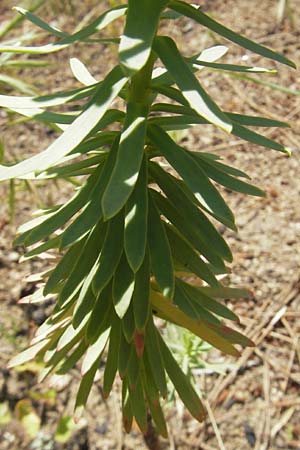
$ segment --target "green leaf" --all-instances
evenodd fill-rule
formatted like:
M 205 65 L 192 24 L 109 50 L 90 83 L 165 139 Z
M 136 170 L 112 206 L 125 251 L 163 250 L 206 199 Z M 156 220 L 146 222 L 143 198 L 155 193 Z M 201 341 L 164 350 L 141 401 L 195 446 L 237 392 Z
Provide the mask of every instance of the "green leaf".
M 75 350 L 66 357 L 58 367 L 56 370 L 57 374 L 62 375 L 63 375 L 69 372 L 77 363 L 83 355 L 85 352 L 87 347 L 87 343 L 83 341 L 82 341 Z
M 73 315 L 72 323 L 75 329 L 78 328 L 86 317 L 90 317 L 91 313 L 96 302 L 96 298 L 94 294 L 92 289 L 92 285 L 93 277 L 95 272 L 92 267 L 92 269 L 87 275 L 83 282 L 79 286 L 74 297 L 75 297 L 76 301 L 74 310 Z
M 212 325 L 199 319 L 195 320 L 189 317 L 177 307 L 173 305 L 160 294 L 157 292 L 151 291 L 151 300 L 152 306 L 162 318 L 175 324 L 187 329 L 200 338 L 226 354 L 234 356 L 239 356 L 239 353 L 227 338 L 219 335 L 212 327 Z
M 167 385 L 166 381 L 165 368 L 162 357 L 158 339 L 158 335 L 153 319 L 152 314 L 147 323 L 146 333 L 145 338 L 145 349 L 143 358 L 145 366 L 150 368 L 152 372 L 156 387 L 160 392 L 163 397 L 166 397 L 168 392 Z
M 142 385 L 140 376 L 136 381 L 136 385 L 134 389 L 129 388 L 131 400 L 132 412 L 140 429 L 144 434 L 147 430 L 147 411 L 145 399 Z
M 187 408 L 190 412 L 198 421 L 202 421 L 205 414 L 204 408 L 198 396 L 194 390 L 188 378 L 182 371 L 173 356 L 169 349 L 160 335 L 158 333 L 159 339 L 159 343 L 162 354 L 167 372 L 173 384 L 181 399 Z
M 241 138 L 242 139 L 252 143 L 279 151 L 285 153 L 289 155 L 291 151 L 283 145 L 278 143 L 275 141 L 257 133 L 241 125 L 234 123 L 233 128 L 232 134 Z
M 0 74 L 0 83 L 6 84 L 8 85 L 15 90 L 16 90 L 26 95 L 34 95 L 38 92 L 37 91 L 34 86 L 27 83 L 18 78 L 15 78 L 9 75 L 4 74 Z
M 216 314 L 229 320 L 237 321 L 238 323 L 239 318 L 229 309 L 224 305 L 218 302 L 211 297 L 205 294 L 201 289 L 191 285 L 187 283 L 182 280 L 177 279 L 176 281 L 179 286 L 186 291 L 186 293 L 190 298 L 194 302 L 201 305 L 202 307 L 207 309 Z
M 154 381 L 152 373 L 150 367 L 145 365 L 145 367 L 142 367 L 141 371 L 142 375 L 142 381 L 143 389 L 145 393 L 150 411 L 153 420 L 157 428 L 159 433 L 166 439 L 168 435 L 167 427 L 162 409 L 160 405 L 159 398 L 159 394 Z
M 16 178 L 36 170 L 43 170 L 54 164 L 74 149 L 90 132 L 97 124 L 127 81 L 127 79 L 123 76 L 120 68 L 116 67 L 110 73 L 99 87 L 89 105 L 81 115 L 66 129 L 62 135 L 43 152 L 13 166 L 8 167 L 0 166 L 0 180 Z
M 277 90 L 284 93 L 291 95 L 298 96 L 300 96 L 300 90 L 290 89 L 292 88 L 275 83 L 269 81 L 254 77 L 251 77 L 246 75 L 230 74 L 235 77 L 241 79 L 265 86 L 269 87 L 273 90 Z
M 131 348 L 131 344 L 128 343 L 123 332 L 121 332 L 119 349 L 118 362 L 118 369 L 121 379 L 124 379 L 125 376 L 127 371 L 129 359 L 129 356 Z
M 204 286 L 206 287 L 199 287 L 198 290 L 199 290 L 208 296 L 219 298 L 223 298 L 227 299 L 234 298 L 249 298 L 251 297 L 251 293 L 249 290 L 236 288 L 232 288 L 221 286 L 217 288 L 208 287 Z
M 122 329 L 125 337 L 128 343 L 131 343 L 134 337 L 135 331 L 136 331 L 135 324 L 133 306 L 133 302 L 131 302 L 129 306 L 127 311 L 122 320 Z
M 172 203 L 156 191 L 152 190 L 151 192 L 156 204 L 160 210 L 161 214 L 165 216 L 190 244 L 196 250 L 217 268 L 225 272 L 225 266 L 221 257 L 216 253 L 212 247 L 210 241 L 209 243 L 202 238 L 202 234 L 198 230 L 194 223 L 188 221 L 184 212 L 181 215 L 178 211 L 178 207 L 177 203 Z
M 89 346 L 86 352 L 84 359 L 82 363 L 81 371 L 82 375 L 84 375 L 89 372 L 95 362 L 98 361 L 102 354 L 106 345 L 110 332 L 110 327 L 109 327 L 103 331 L 91 346 Z
M 92 313 L 89 319 L 85 335 L 87 341 L 94 343 L 100 336 L 108 327 L 111 322 L 112 304 L 112 287 L 110 282 L 102 291 L 97 298 L 95 303 L 93 306 Z M 84 310 L 84 307 L 81 309 Z
M 123 424 L 126 432 L 129 433 L 131 430 L 133 420 L 133 416 L 131 402 L 128 388 L 126 379 L 123 381 L 122 390 L 122 404 Z
M 205 67 L 228 72 L 235 72 L 258 73 L 263 73 L 272 74 L 276 73 L 276 70 L 268 69 L 262 67 L 250 66 L 245 66 L 233 64 L 224 64 L 202 61 L 198 56 L 196 59 L 193 57 L 186 60 L 194 65 L 192 66 L 196 65 L 197 68 L 201 68 Z
M 129 74 L 135 73 L 144 67 L 150 56 L 153 40 L 158 26 L 160 15 L 168 2 L 167 0 L 129 0 L 125 29 L 121 39 L 119 51 L 119 59 L 121 64 Z
M 129 360 L 128 362 L 127 373 L 128 383 L 131 390 L 135 390 L 138 381 L 140 369 L 140 363 L 141 361 L 136 352 L 136 350 L 134 344 L 132 344 L 131 347 L 130 353 L 128 356 Z
M 70 267 L 75 264 L 78 259 L 80 255 L 85 242 L 84 238 L 80 241 L 79 241 L 68 250 L 62 257 L 58 263 L 49 277 L 47 281 L 43 291 L 44 295 L 46 295 L 54 291 L 62 280 L 66 278 L 70 271 Z
M 126 258 L 126 255 L 123 253 L 119 262 L 118 266 L 114 275 L 113 284 L 113 299 L 115 310 L 119 318 L 122 319 L 126 313 L 129 307 L 132 297 L 135 285 L 135 281 L 134 274 L 131 269 Z
M 175 259 L 181 263 L 184 268 L 191 272 L 195 274 L 201 279 L 207 282 L 209 285 L 217 287 L 219 284 L 213 273 L 208 266 L 195 251 L 191 245 L 171 226 L 167 225 L 166 230 L 170 245 L 174 260 Z
M 178 50 L 174 41 L 170 38 L 163 36 L 156 37 L 154 44 L 154 49 L 172 76 L 188 103 L 198 114 L 206 119 L 211 123 L 221 128 L 230 133 L 233 128 L 229 119 L 219 108 L 203 88 L 200 83 L 193 74 L 188 65 Z M 181 70 L 177 70 L 179 66 Z
M 225 202 L 215 187 L 211 183 L 203 170 L 199 169 L 190 155 L 181 147 L 176 144 L 161 128 L 152 125 L 148 130 L 148 135 L 153 145 L 159 149 L 168 161 L 181 176 L 186 184 L 200 203 L 204 209 L 224 219 L 234 225 L 234 216 Z
M 147 163 L 145 157 L 140 170 L 138 179 L 133 191 L 126 204 L 125 213 L 124 245 L 124 247 L 128 261 L 133 271 L 137 272 L 143 261 L 145 255 L 147 235 L 148 211 L 148 199 L 147 186 L 148 182 L 147 175 Z
M 169 298 L 173 298 L 175 284 L 174 277 L 174 271 L 171 251 L 170 247 L 163 224 L 156 206 L 149 193 L 149 207 L 148 238 L 149 248 L 150 254 L 151 266 L 154 276 L 163 295 Z
M 77 58 L 71 58 L 70 61 L 70 66 L 73 74 L 76 79 L 81 83 L 86 86 L 89 86 L 98 83 L 98 80 L 95 79 L 88 70 L 86 66 Z
M 93 289 L 96 295 L 103 289 L 110 280 L 114 274 L 122 254 L 123 250 L 124 217 L 123 211 L 120 211 L 114 218 L 109 221 L 104 243 L 99 257 L 97 261 L 97 269 L 93 281 Z
M 295 68 L 295 64 L 293 62 L 281 55 L 236 33 L 217 22 L 198 9 L 184 2 L 176 0 L 172 0 L 169 5 L 170 8 L 194 20 L 200 24 L 242 47 L 247 49 L 262 56 L 279 62 Z
M 85 373 L 81 380 L 78 392 L 76 397 L 75 408 L 74 417 L 75 415 L 75 421 L 78 421 L 86 405 L 88 397 L 90 393 L 98 367 L 100 362 L 101 355 L 89 371 Z
M 60 304 L 67 302 L 78 290 L 82 285 L 85 279 L 88 275 L 93 267 L 101 249 L 103 244 L 104 234 L 106 224 L 100 223 L 91 231 L 87 240 L 83 248 L 79 258 L 76 263 L 73 267 L 68 278 L 65 283 L 59 297 Z
M 50 25 L 28 10 L 25 9 L 21 7 L 16 6 L 12 8 L 22 15 L 28 20 L 43 30 L 48 32 L 58 37 L 63 38 L 67 36 L 69 36 L 65 33 L 54 27 Z
M 98 31 L 104 28 L 110 23 L 120 17 L 123 16 L 126 11 L 126 7 L 122 6 L 118 6 L 105 12 L 89 25 L 80 30 L 72 35 L 67 35 L 57 43 L 34 47 L 12 46 L 0 46 L 0 52 L 28 53 L 31 54 L 45 54 L 55 52 L 64 49 L 77 42 L 81 42 Z M 34 18 L 34 22 L 37 26 L 39 20 L 39 26 L 45 29 L 44 23 L 39 18 Z M 111 39 L 103 39 L 99 40 L 103 42 L 111 42 Z M 53 34 L 53 27 L 46 29 Z M 32 19 L 32 16 L 27 16 L 27 18 Z
M 3 107 L 14 110 L 15 109 L 21 110 L 24 109 L 32 109 L 62 105 L 68 102 L 77 101 L 81 99 L 89 96 L 94 94 L 99 86 L 94 86 L 90 87 L 85 87 L 73 90 L 68 91 L 56 92 L 58 93 L 48 95 L 31 97 L 9 96 L 0 95 L 0 106 Z
M 240 192 L 249 195 L 264 197 L 266 196 L 265 192 L 255 186 L 249 184 L 235 178 L 229 175 L 225 172 L 221 170 L 212 163 L 212 165 L 207 159 L 206 161 L 200 158 L 197 158 L 197 154 L 193 155 L 191 151 L 190 154 L 193 156 L 197 164 L 203 169 L 207 176 L 215 181 L 220 184 L 233 191 Z
M 119 353 L 118 353 L 120 342 L 120 338 L 121 330 L 120 321 L 115 318 L 112 325 L 109 340 L 109 344 L 104 372 L 103 385 L 103 393 L 106 399 L 111 391 L 116 374 L 118 366 L 118 361 Z
M 135 276 L 135 282 L 133 295 L 132 299 L 136 329 L 140 332 L 144 330 L 149 316 L 150 310 L 150 303 L 149 299 L 150 291 L 150 267 L 149 252 L 147 251 L 143 262 L 140 268 Z
M 151 162 L 149 166 L 151 174 L 157 183 L 180 213 L 185 217 L 186 222 L 193 224 L 199 231 L 207 244 L 214 242 L 214 251 L 227 261 L 232 262 L 232 254 L 226 242 L 201 210 L 198 209 L 196 205 L 192 202 L 182 189 L 177 179 L 165 171 L 157 164 Z
M 102 170 L 98 176 L 98 179 L 89 199 L 89 202 L 78 217 L 73 222 L 64 232 L 62 236 L 61 249 L 71 244 L 79 238 L 99 221 L 102 219 L 102 212 L 99 206 L 101 203 L 101 199 L 109 179 L 110 175 L 115 163 L 119 140 L 117 137 L 112 146 Z
M 29 245 L 33 244 L 49 236 L 50 234 L 59 229 L 81 209 L 88 201 L 90 196 L 93 191 L 96 182 L 101 172 L 102 167 L 98 167 L 83 186 L 66 204 L 54 209 L 54 211 L 34 219 L 21 226 L 18 231 L 22 234 L 18 237 L 17 242 L 19 244 L 25 243 Z
M 199 303 L 193 302 L 181 285 L 177 280 L 174 298 L 174 303 L 178 306 L 180 310 L 193 319 L 199 319 L 204 321 L 210 323 L 218 325 L 220 324 L 220 320 L 216 318 L 213 314 L 201 306 Z
M 42 340 L 31 346 L 12 358 L 9 362 L 8 364 L 8 368 L 12 368 L 16 366 L 21 365 L 31 360 L 36 358 L 39 353 L 47 348 L 51 342 L 51 339 L 47 338 L 48 339 Z
M 121 135 L 118 153 L 115 166 L 113 170 L 109 181 L 103 196 L 102 203 L 103 214 L 106 219 L 110 218 L 117 214 L 125 204 L 133 190 L 138 178 L 144 152 L 144 148 L 146 129 L 146 122 L 147 108 L 137 103 L 129 103 L 127 106 L 127 112 L 123 130 Z M 130 159 L 128 156 L 130 153 Z

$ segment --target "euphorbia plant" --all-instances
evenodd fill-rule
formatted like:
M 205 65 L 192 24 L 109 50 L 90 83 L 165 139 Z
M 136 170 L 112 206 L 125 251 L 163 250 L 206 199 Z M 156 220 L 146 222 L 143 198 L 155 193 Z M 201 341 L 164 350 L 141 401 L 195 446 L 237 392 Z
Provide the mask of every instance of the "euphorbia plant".
M 46 150 L 13 166 L 0 166 L 1 180 L 16 179 L 78 178 L 80 186 L 66 204 L 59 204 L 40 212 L 38 216 L 20 228 L 16 244 L 30 246 L 26 257 L 30 258 L 46 251 L 58 251 L 60 258 L 57 264 L 44 275 L 46 283 L 32 296 L 31 301 L 42 301 L 51 294 L 57 298 L 52 314 L 37 332 L 29 348 L 12 360 L 11 366 L 23 363 L 32 358 L 45 362 L 42 378 L 53 371 L 64 374 L 80 360 L 82 377 L 76 401 L 76 415 L 85 405 L 100 361 L 104 358 L 103 393 L 108 397 L 118 371 L 123 383 L 123 413 L 125 429 L 129 432 L 134 416 L 141 430 L 146 431 L 148 408 L 160 433 L 166 436 L 167 430 L 159 400 L 167 394 L 166 375 L 170 378 L 183 402 L 194 417 L 201 420 L 205 411 L 200 400 L 168 348 L 157 325 L 156 317 L 184 327 L 226 354 L 239 355 L 235 345 L 247 346 L 253 344 L 246 337 L 223 323 L 223 319 L 237 321 L 237 316 L 219 299 L 247 295 L 244 291 L 223 286 L 216 275 L 227 272 L 226 263 L 232 261 L 231 251 L 215 225 L 216 220 L 231 229 L 236 230 L 233 214 L 213 182 L 244 194 L 264 196 L 260 189 L 241 179 L 247 177 L 244 173 L 221 162 L 215 154 L 186 149 L 174 141 L 167 132 L 197 124 L 212 124 L 247 141 L 283 152 L 288 152 L 282 145 L 251 130 L 251 126 L 271 127 L 287 125 L 274 120 L 222 111 L 194 75 L 202 68 L 239 72 L 274 72 L 263 68 L 223 64 L 215 62 L 227 52 L 224 46 L 211 47 L 194 56 L 183 56 L 173 39 L 158 32 L 160 22 L 186 16 L 202 26 L 201 31 L 208 29 L 253 52 L 281 63 L 294 66 L 288 59 L 229 30 L 205 14 L 197 7 L 180 0 L 130 0 L 125 4 L 107 11 L 86 27 L 71 35 L 54 28 L 23 9 L 18 10 L 35 24 L 59 38 L 57 42 L 39 47 L 2 47 L 1 51 L 37 54 L 57 51 L 79 42 L 88 42 L 96 35 L 97 41 L 118 44 L 119 59 L 114 68 L 100 81 L 96 80 L 79 60 L 71 60 L 74 76 L 85 85 L 81 88 L 33 98 L 0 96 L 0 105 L 34 119 L 57 125 L 62 133 Z M 98 38 L 99 31 L 122 15 L 125 19 L 125 28 L 121 38 Z M 80 112 L 76 107 L 71 113 L 53 112 L 50 108 L 75 102 L 85 100 Z M 117 98 L 124 107 L 120 109 L 111 108 Z M 186 280 L 199 278 L 197 287 Z

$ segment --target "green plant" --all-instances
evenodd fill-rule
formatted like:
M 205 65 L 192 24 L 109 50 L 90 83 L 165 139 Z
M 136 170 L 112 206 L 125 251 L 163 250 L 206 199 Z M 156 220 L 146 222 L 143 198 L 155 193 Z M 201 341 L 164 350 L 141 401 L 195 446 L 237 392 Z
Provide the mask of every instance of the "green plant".
M 193 74 L 203 68 L 233 72 L 271 73 L 275 70 L 217 63 L 227 50 L 224 46 L 213 47 L 193 56 L 183 56 L 172 39 L 158 32 L 160 22 L 186 16 L 208 29 L 253 52 L 292 67 L 293 63 L 284 57 L 229 30 L 187 2 L 176 0 L 129 0 L 126 4 L 107 11 L 92 23 L 71 35 L 55 29 L 24 9 L 18 10 L 35 24 L 59 38 L 56 43 L 35 47 L 5 46 L 1 51 L 35 54 L 44 54 L 60 50 L 76 43 L 96 41 L 113 43 L 119 46 L 119 62 L 102 81 L 96 80 L 79 60 L 71 60 L 74 76 L 85 85 L 81 88 L 33 98 L 0 96 L 0 106 L 62 128 L 62 133 L 46 150 L 18 164 L 0 167 L 0 179 L 42 179 L 67 177 L 78 177 L 80 186 L 68 203 L 47 209 L 20 228 L 16 244 L 31 246 L 25 257 L 32 258 L 41 252 L 58 250 L 61 255 L 59 262 L 45 276 L 45 285 L 29 299 L 37 303 L 49 295 L 57 296 L 57 300 L 51 316 L 39 329 L 29 348 L 12 360 L 11 367 L 34 358 L 45 362 L 44 377 L 53 371 L 64 373 L 82 359 L 81 367 L 82 377 L 76 400 L 76 417 L 85 406 L 97 369 L 107 347 L 103 384 L 104 395 L 109 396 L 118 370 L 123 382 L 122 404 L 125 429 L 129 432 L 134 416 L 142 432 L 147 429 L 147 412 L 148 408 L 160 433 L 165 436 L 167 429 L 159 399 L 167 395 L 166 372 L 186 407 L 200 421 L 205 413 L 202 403 L 188 379 L 177 363 L 161 334 L 156 322 L 157 317 L 185 328 L 224 353 L 235 356 L 239 355 L 236 344 L 243 346 L 254 345 L 249 339 L 223 323 L 223 319 L 238 321 L 237 316 L 223 304 L 222 299 L 247 296 L 247 291 L 223 286 L 216 275 L 227 272 L 226 263 L 232 261 L 231 251 L 210 217 L 231 229 L 236 230 L 234 216 L 213 182 L 245 194 L 263 196 L 264 192 L 240 178 L 248 178 L 246 174 L 221 162 L 215 154 L 187 150 L 175 142 L 167 132 L 200 124 L 212 124 L 240 138 L 288 154 L 284 146 L 253 131 L 248 127 L 286 127 L 286 123 L 261 117 L 255 117 L 222 111 Z M 121 37 L 104 38 L 92 37 L 114 20 L 125 16 L 125 30 Z M 50 110 L 80 100 L 85 101 L 80 112 L 74 108 L 70 114 Z M 204 284 L 198 288 L 185 280 L 186 275 L 198 277 Z M 176 176 L 161 164 L 163 157 L 176 172 Z M 157 101 L 158 93 L 167 100 Z M 112 107 L 117 98 L 120 108 Z M 160 60 L 164 67 L 157 66 Z

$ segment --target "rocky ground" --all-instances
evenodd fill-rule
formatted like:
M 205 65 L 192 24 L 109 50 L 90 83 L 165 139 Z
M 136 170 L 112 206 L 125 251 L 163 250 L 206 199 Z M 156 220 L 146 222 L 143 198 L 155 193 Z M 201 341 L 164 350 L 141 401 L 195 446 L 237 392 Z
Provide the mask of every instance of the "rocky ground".
M 229 302 L 241 319 L 241 328 L 256 342 L 256 348 L 244 351 L 239 360 L 225 359 L 214 353 L 207 355 L 208 360 L 225 364 L 228 368 L 224 375 L 211 374 L 198 370 L 196 374 L 197 384 L 201 387 L 208 410 L 206 421 L 200 425 L 189 417 L 178 403 L 168 409 L 170 438 L 161 442 L 161 449 L 197 450 L 277 450 L 300 449 L 300 402 L 298 393 L 300 382 L 300 293 L 300 209 L 299 205 L 300 191 L 300 143 L 300 76 L 298 72 L 278 66 L 279 75 L 270 80 L 298 92 L 292 95 L 244 80 L 236 79 L 220 73 L 203 71 L 200 78 L 215 98 L 228 110 L 266 116 L 291 122 L 292 129 L 266 131 L 268 135 L 294 150 L 291 158 L 267 149 L 244 143 L 207 127 L 205 135 L 196 128 L 178 137 L 190 148 L 218 153 L 227 162 L 247 172 L 268 195 L 265 199 L 249 198 L 229 192 L 223 192 L 237 216 L 238 233 L 225 233 L 235 256 L 228 283 L 249 288 L 253 294 L 252 299 Z M 34 290 L 35 284 L 26 282 L 25 277 L 48 266 L 46 260 L 18 264 L 24 250 L 12 244 L 16 227 L 30 217 L 33 207 L 49 204 L 58 199 L 62 201 L 68 197 L 71 186 L 50 183 L 46 185 L 15 185 L 15 202 L 9 201 L 9 185 L 0 185 L 0 342 L 0 450 L 7 450 L 73 450 L 144 449 L 148 447 L 136 428 L 127 437 L 122 430 L 118 391 L 106 403 L 102 397 L 100 384 L 95 384 L 85 416 L 75 427 L 70 438 L 63 444 L 53 438 L 60 417 L 67 430 L 79 377 L 77 370 L 65 378 L 51 377 L 41 384 L 37 383 L 38 369 L 34 364 L 21 371 L 7 371 L 6 364 L 11 356 L 26 346 L 37 325 L 44 320 L 47 309 L 17 304 L 20 298 Z M 291 16 L 278 24 L 276 20 L 277 2 L 273 0 L 257 1 L 209 0 L 203 3 L 203 7 L 228 26 L 286 54 L 297 63 L 300 59 L 298 0 L 290 0 Z M 22 70 L 22 78 L 32 82 L 39 91 L 48 92 L 75 84 L 66 59 L 75 55 L 85 62 L 96 77 L 107 72 L 116 55 L 111 48 L 99 48 L 94 45 L 86 51 L 81 46 L 49 58 L 53 66 L 36 70 L 34 78 L 29 70 Z M 53 131 L 29 122 L 11 125 L 17 118 L 0 111 L 1 136 L 7 160 L 21 159 L 53 141 Z M 79 6 L 74 1 L 62 8 L 59 2 L 50 2 L 40 14 L 66 30 L 72 29 L 98 2 L 90 0 Z M 175 29 L 169 27 L 168 32 L 174 34 L 187 55 L 213 44 L 215 39 L 186 19 Z M 226 62 L 274 66 L 230 44 Z M 11 17 L 10 7 L 15 2 L 1 1 L 0 16 L 5 20 Z M 28 425 L 21 420 L 24 408 L 31 413 L 31 422 L 36 426 L 30 434 Z M 13 224 L 9 220 L 13 202 L 15 211 Z

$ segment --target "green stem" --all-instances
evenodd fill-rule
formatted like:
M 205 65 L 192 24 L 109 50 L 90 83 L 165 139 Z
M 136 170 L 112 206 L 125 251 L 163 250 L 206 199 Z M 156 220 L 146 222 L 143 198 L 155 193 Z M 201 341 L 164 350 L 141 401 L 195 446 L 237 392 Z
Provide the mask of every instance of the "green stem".
M 129 102 L 140 103 L 140 104 L 149 108 L 151 103 L 151 91 L 150 87 L 153 67 L 156 57 L 152 52 L 146 64 L 142 69 L 132 76 L 129 91 Z

